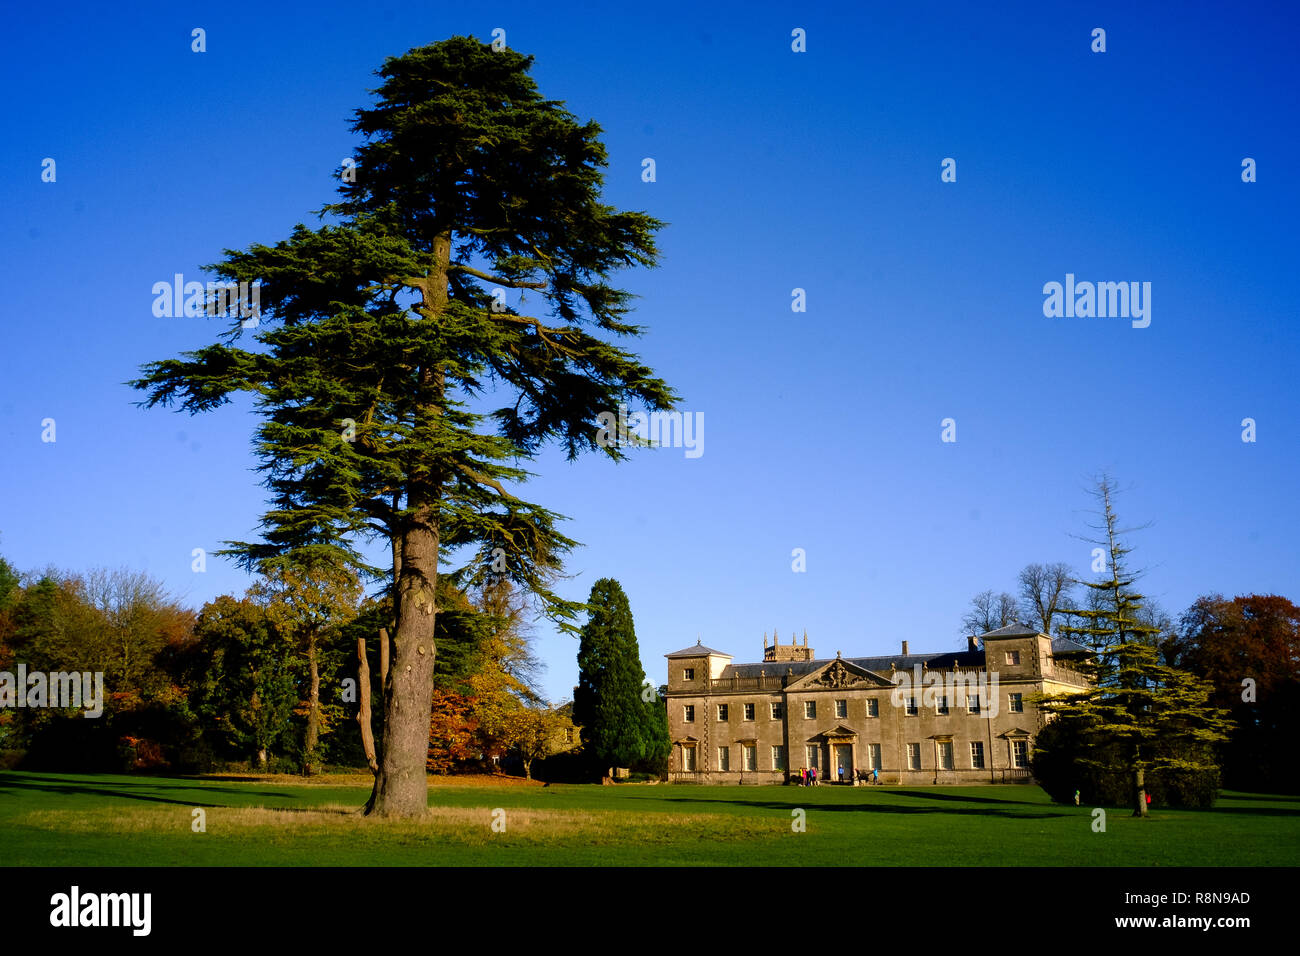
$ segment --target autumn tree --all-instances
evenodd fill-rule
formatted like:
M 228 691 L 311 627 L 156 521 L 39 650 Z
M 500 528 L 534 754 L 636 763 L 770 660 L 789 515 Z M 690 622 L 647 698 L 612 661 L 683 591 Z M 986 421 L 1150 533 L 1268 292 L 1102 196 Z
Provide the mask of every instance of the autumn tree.
M 579 731 L 568 714 L 560 708 L 538 707 L 522 707 L 507 720 L 506 737 L 512 747 L 517 750 L 523 765 L 526 779 L 531 779 L 531 768 L 534 761 L 577 748 L 581 742 Z
M 30 666 L 51 670 L 103 671 L 106 690 L 136 697 L 157 692 L 168 680 L 156 663 L 157 654 L 170 642 L 187 633 L 193 622 L 193 613 L 181 607 L 160 582 L 145 573 L 122 569 L 93 569 L 80 575 L 49 569 L 12 599 L 13 642 Z
M 1300 773 L 1296 768 L 1292 745 L 1300 731 L 1300 607 L 1278 595 L 1245 595 L 1228 599 L 1218 594 L 1199 597 L 1182 616 L 1177 635 L 1164 646 L 1168 662 L 1197 674 L 1213 686 L 1213 704 L 1229 711 L 1235 724 L 1225 754 L 1225 777 L 1228 786 L 1274 792 L 1300 792 Z
M 426 753 L 426 768 L 429 772 L 443 774 L 450 772 L 456 765 L 475 757 L 481 752 L 475 744 L 478 725 L 473 713 L 474 701 L 472 697 L 450 690 L 435 688 L 432 699 L 428 743 Z
M 580 607 L 551 591 L 550 580 L 575 542 L 558 531 L 560 516 L 517 495 L 526 462 L 552 439 L 572 458 L 589 449 L 620 459 L 626 450 L 598 440 L 597 417 L 620 406 L 666 409 L 676 400 L 670 388 L 614 340 L 641 332 L 626 320 L 632 296 L 609 283 L 616 269 L 655 265 L 657 219 L 616 209 L 600 201 L 606 155 L 595 122 L 581 122 L 557 102 L 543 98 L 528 73 L 533 58 L 467 37 L 455 37 L 385 61 L 374 106 L 356 111 L 356 175 L 341 176 L 340 200 L 323 211 L 335 220 L 313 230 L 299 224 L 286 240 L 229 252 L 211 271 L 224 282 L 260 283 L 261 314 L 254 320 L 234 317 L 224 342 L 147 366 L 134 385 L 148 394 L 144 405 L 174 405 L 193 414 L 218 407 L 242 391 L 255 394 L 262 419 L 258 446 L 272 500 L 259 543 L 232 542 L 230 550 L 251 564 L 294 549 L 384 572 L 363 560 L 358 541 L 372 535 L 391 542 L 395 626 L 383 699 L 383 735 L 369 813 L 417 817 L 427 810 L 425 768 L 436 656 L 437 583 L 444 557 L 465 582 L 497 572 L 540 598 L 547 614 L 567 629 Z M 510 296 L 527 292 L 530 314 Z
M 534 683 L 541 666 L 531 650 L 525 616 L 527 612 L 526 604 L 507 580 L 499 580 L 483 589 L 477 596 L 476 607 L 489 625 L 479 648 L 478 665 L 467 680 L 473 700 L 472 714 L 477 725 L 477 738 L 484 757 L 496 763 L 514 744 L 520 725 L 517 719 L 525 709 L 540 707 L 544 702 Z

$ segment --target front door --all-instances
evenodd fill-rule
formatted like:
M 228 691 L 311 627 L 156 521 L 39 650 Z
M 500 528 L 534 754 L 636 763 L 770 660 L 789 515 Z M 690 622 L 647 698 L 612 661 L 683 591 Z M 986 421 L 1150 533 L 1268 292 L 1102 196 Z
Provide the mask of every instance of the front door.
M 831 769 L 836 781 L 851 782 L 854 774 L 852 754 L 852 746 L 847 744 L 836 744 L 833 749 L 835 758 Z

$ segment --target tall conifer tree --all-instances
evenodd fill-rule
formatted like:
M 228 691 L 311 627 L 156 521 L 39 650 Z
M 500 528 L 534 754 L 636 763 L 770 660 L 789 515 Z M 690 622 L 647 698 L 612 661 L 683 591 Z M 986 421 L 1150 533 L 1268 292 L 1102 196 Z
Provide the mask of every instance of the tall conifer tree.
M 599 201 L 606 156 L 595 122 L 581 123 L 558 102 L 542 98 L 528 72 L 533 58 L 458 36 L 385 61 L 373 108 L 358 110 L 353 130 L 365 137 L 340 185 L 341 200 L 324 211 L 338 220 L 315 230 L 299 224 L 287 240 L 228 253 L 211 271 L 227 282 L 260 282 L 262 314 L 254 330 L 235 318 L 227 342 L 146 366 L 135 386 L 147 392 L 146 406 L 174 404 L 190 412 L 210 411 L 241 391 L 258 396 L 259 448 L 272 497 L 260 543 L 231 542 L 231 550 L 251 565 L 285 552 L 363 565 L 355 539 L 374 534 L 392 541 L 395 624 L 385 696 L 382 746 L 370 811 L 385 815 L 418 816 L 427 810 L 425 768 L 434 672 L 437 580 L 443 560 L 469 555 L 454 573 L 466 586 L 488 574 L 502 574 L 541 599 L 550 616 L 567 629 L 580 606 L 556 596 L 547 584 L 574 543 L 556 529 L 561 516 L 519 497 L 508 486 L 528 477 L 520 465 L 553 439 L 573 458 L 586 449 L 622 459 L 624 451 L 598 441 L 597 417 L 622 403 L 654 410 L 671 408 L 676 396 L 651 370 L 610 340 L 641 332 L 625 320 L 631 296 L 607 280 L 620 267 L 655 265 L 654 232 L 663 224 L 643 213 L 620 211 Z M 240 336 L 256 338 L 254 350 L 234 347 Z M 508 301 L 508 289 L 520 292 L 519 308 Z
M 588 754 L 602 770 L 610 766 L 629 767 L 646 758 L 649 714 L 642 697 L 645 680 L 629 602 L 620 584 L 615 579 L 603 578 L 594 583 L 588 600 L 590 618 L 581 629 L 578 655 L 579 683 L 575 691 L 573 708 L 574 722 L 583 728 L 583 739 Z
M 1162 664 L 1154 641 L 1161 629 L 1144 621 L 1143 596 L 1132 589 L 1138 575 L 1128 569 L 1126 557 L 1132 550 L 1123 544 L 1113 501 L 1115 484 L 1103 475 L 1094 494 L 1100 506 L 1099 538 L 1085 539 L 1097 545 L 1105 565 L 1097 582 L 1083 582 L 1096 597 L 1087 607 L 1069 611 L 1084 623 L 1061 628 L 1063 633 L 1081 636 L 1095 651 L 1090 669 L 1097 686 L 1087 691 L 1036 697 L 1042 711 L 1073 723 L 1084 739 L 1111 748 L 1106 753 L 1115 764 L 1080 756 L 1079 762 L 1099 769 L 1132 773 L 1134 816 L 1147 817 L 1146 774 L 1149 770 L 1199 771 L 1218 770 L 1213 749 L 1227 739 L 1227 714 L 1209 703 L 1210 685 L 1190 673 Z

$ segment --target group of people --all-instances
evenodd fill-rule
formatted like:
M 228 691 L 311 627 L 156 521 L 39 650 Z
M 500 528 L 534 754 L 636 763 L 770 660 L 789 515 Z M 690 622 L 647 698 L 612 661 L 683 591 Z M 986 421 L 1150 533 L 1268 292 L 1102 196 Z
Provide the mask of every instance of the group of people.
M 798 786 L 817 786 L 820 782 L 817 767 L 800 767 L 798 777 Z M 856 775 L 857 781 L 879 784 L 879 770 L 873 767 L 870 771 L 858 769 Z M 841 783 L 846 782 L 844 767 L 839 767 L 839 779 Z

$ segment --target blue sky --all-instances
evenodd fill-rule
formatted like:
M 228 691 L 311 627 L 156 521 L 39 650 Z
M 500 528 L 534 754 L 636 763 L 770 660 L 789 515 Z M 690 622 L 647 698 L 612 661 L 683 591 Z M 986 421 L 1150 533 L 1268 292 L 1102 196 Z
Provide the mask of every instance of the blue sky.
M 599 576 L 617 577 L 630 597 L 647 674 L 664 680 L 663 654 L 699 640 L 749 661 L 760 657 L 763 632 L 806 632 L 821 656 L 951 648 L 972 593 L 1012 587 L 1023 564 L 1063 560 L 1086 575 L 1089 483 L 1104 468 L 1121 483 L 1120 518 L 1151 527 L 1130 537 L 1146 591 L 1176 616 L 1202 592 L 1297 594 L 1296 212 L 1294 7 L 1106 4 L 905 5 L 665 4 L 592 14 L 587 4 L 325 4 L 16 8 L 1 42 L 9 107 L 0 181 L 1 241 L 9 275 L 0 366 L 0 553 L 23 570 L 125 565 L 150 571 L 193 607 L 248 580 L 220 558 L 193 574 L 190 551 L 252 535 L 264 505 L 249 447 L 255 422 L 244 403 L 199 417 L 137 409 L 126 382 L 142 364 L 211 342 L 215 320 L 153 317 L 151 285 L 219 259 L 223 249 L 280 239 L 333 196 L 333 174 L 356 142 L 347 127 L 385 57 L 459 33 L 489 40 L 499 26 L 511 48 L 534 55 L 539 89 L 605 129 L 608 202 L 664 218 L 661 268 L 623 274 L 648 333 L 635 347 L 705 420 L 703 456 L 662 448 L 623 464 L 542 454 L 527 496 L 571 517 L 564 530 L 581 542 L 561 590 L 580 600 Z M 1081 280 L 1151 282 L 1151 326 L 1137 330 L 1122 318 L 1045 318 L 1042 285 L 1070 274 Z M 567 698 L 576 679 L 576 640 L 537 628 L 548 695 Z M 207 53 L 190 51 L 192 28 L 207 30 Z M 1242 158 L 1256 159 L 1258 182 L 1241 182 Z M 943 158 L 957 160 L 957 182 L 940 182 Z M 807 312 L 791 312 L 792 288 L 806 289 Z M 957 442 L 941 442 L 941 419 L 956 420 Z M 807 30 L 807 53 L 791 51 L 793 28 Z M 41 442 L 42 419 L 56 419 L 57 442 Z M 655 158 L 657 182 L 641 181 L 642 158 Z M 1106 29 L 1106 53 L 1091 52 L 1093 28 Z M 43 158 L 56 159 L 57 181 L 41 182 Z M 1256 419 L 1257 442 L 1241 441 L 1244 417 Z M 791 571 L 793 548 L 806 550 L 806 572 Z

